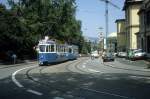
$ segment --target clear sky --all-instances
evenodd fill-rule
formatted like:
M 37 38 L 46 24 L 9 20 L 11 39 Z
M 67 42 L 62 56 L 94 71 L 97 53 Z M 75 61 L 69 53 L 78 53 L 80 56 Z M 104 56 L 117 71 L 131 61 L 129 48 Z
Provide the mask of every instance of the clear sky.
M 0 3 L 6 4 L 7 0 L 0 0 Z
M 76 0 L 77 8 L 76 16 L 77 18 L 78 19 L 82 21 L 82 28 L 83 34 L 84 36 L 93 37 L 98 37 L 98 35 L 100 31 L 100 30 L 97 28 L 102 27 L 104 28 L 103 31 L 105 34 L 105 3 L 100 0 Z M 120 10 L 110 5 L 109 6 L 109 33 L 116 32 L 116 27 L 115 20 L 117 19 L 124 18 L 124 11 L 122 11 L 123 3 L 124 5 L 124 0 L 110 0 L 111 2 L 115 4 L 121 8 Z M 0 3 L 6 4 L 7 0 L 0 0 Z
M 85 36 L 94 37 L 98 37 L 98 34 L 100 30 L 97 28 L 102 27 L 103 27 L 103 31 L 105 34 L 105 3 L 100 0 L 76 0 L 77 6 L 77 10 L 76 15 L 77 19 L 81 20 L 82 22 L 82 27 L 83 35 Z M 120 10 L 110 5 L 109 6 L 109 33 L 114 32 L 116 32 L 116 26 L 115 21 L 116 19 L 120 19 L 124 18 L 124 11 L 122 11 L 123 3 L 124 5 L 124 0 L 110 0 L 111 2 L 120 7 Z

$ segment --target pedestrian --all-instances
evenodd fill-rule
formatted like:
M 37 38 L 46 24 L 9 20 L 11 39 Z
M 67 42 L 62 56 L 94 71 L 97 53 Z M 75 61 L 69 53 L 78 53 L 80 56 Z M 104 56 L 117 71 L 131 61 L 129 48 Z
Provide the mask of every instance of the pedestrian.
M 16 64 L 16 60 L 17 58 L 16 54 L 13 53 L 12 55 L 13 63 Z

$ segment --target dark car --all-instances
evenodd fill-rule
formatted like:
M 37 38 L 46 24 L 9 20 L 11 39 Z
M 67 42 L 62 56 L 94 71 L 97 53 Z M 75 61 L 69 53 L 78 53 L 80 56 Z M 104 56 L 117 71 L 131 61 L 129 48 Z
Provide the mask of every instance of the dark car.
M 107 53 L 105 54 L 104 54 L 103 58 L 103 62 L 114 61 L 115 59 L 114 55 L 112 54 L 114 53 Z

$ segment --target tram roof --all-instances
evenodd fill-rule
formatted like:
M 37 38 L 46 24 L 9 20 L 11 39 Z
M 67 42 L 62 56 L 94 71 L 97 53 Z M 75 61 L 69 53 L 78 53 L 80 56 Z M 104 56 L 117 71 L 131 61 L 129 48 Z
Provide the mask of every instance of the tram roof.
M 38 42 L 40 43 L 38 44 L 56 44 L 56 42 L 51 40 L 46 40 L 48 41 L 42 40 Z

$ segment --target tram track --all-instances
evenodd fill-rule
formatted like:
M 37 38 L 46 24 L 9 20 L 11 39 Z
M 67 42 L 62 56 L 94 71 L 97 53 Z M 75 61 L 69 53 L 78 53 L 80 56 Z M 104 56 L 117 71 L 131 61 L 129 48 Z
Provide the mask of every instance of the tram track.
M 42 78 L 44 78 L 46 76 L 44 72 L 41 72 L 45 69 L 50 67 L 45 66 L 47 67 L 37 67 L 31 68 L 25 71 L 27 72 L 25 74 L 27 78 L 37 84 L 43 85 L 41 86 L 45 88 L 49 87 L 49 88 L 54 90 L 58 90 L 62 92 L 65 92 L 65 90 L 61 88 L 57 87 L 59 88 L 52 86 L 50 83 L 49 85 L 49 80 L 45 79 L 41 81 L 40 79 L 40 81 L 36 80 L 34 76 L 32 76 L 32 72 L 35 68 L 38 74 L 39 72 L 39 76 Z M 87 72 L 83 71 L 77 67 L 77 66 L 83 62 L 83 60 L 78 61 L 80 62 L 76 61 L 74 61 L 65 65 L 65 69 L 67 69 L 67 71 L 74 73 L 83 74 L 81 73 L 86 73 L 87 75 Z M 75 72 L 74 70 L 71 70 L 69 66 L 75 66 L 75 67 L 78 71 L 79 72 Z M 63 65 L 65 64 L 60 64 Z M 85 62 L 85 59 L 84 60 Z
M 77 67 L 77 66 L 83 62 L 83 60 L 82 60 L 78 62 L 76 61 L 74 61 L 65 65 L 65 69 L 70 72 L 75 73 L 82 73 L 80 72 L 85 73 L 89 73 L 87 72 L 82 70 Z M 41 83 L 40 81 L 35 80 L 33 76 L 31 76 L 32 73 L 30 72 L 34 69 L 36 69 L 40 67 L 38 67 L 34 67 L 36 68 L 32 68 L 27 70 L 25 76 L 26 74 L 27 78 L 33 81 L 42 85 L 45 83 Z M 45 66 L 43 67 L 44 66 L 41 67 L 40 68 L 40 69 L 39 68 L 37 74 L 38 72 L 42 78 L 45 76 L 46 76 L 44 72 L 43 71 L 44 69 L 51 68 L 49 66 Z M 76 70 L 78 70 L 78 72 L 74 72 L 76 71 L 70 69 L 70 65 L 71 65 L 74 67 L 75 67 Z M 60 66 L 63 65 L 65 64 L 61 64 Z M 75 64 L 73 65 L 71 64 Z
M 86 73 L 86 74 L 90 72 L 86 71 L 85 71 L 81 69 L 78 67 L 80 63 L 81 64 L 84 60 L 85 61 L 85 59 L 83 60 L 81 60 L 74 65 L 70 65 L 72 66 L 68 65 L 66 66 L 66 70 L 70 71 L 68 72 L 78 73 L 83 74 L 81 73 Z M 71 69 L 71 67 L 75 67 L 73 68 L 75 69 L 79 72 L 75 72 L 75 71 Z
M 62 92 L 63 93 L 67 92 L 66 91 L 66 90 L 63 89 L 58 87 L 55 87 L 50 84 L 49 83 L 47 79 L 44 79 L 44 81 L 37 81 L 32 75 L 32 71 L 35 69 L 39 68 L 37 72 L 39 73 L 42 78 L 45 76 L 45 73 L 42 72 L 44 68 L 45 69 L 50 67 L 45 66 L 47 67 L 42 67 L 38 68 L 40 67 L 31 68 L 27 70 L 25 75 L 26 75 L 27 78 L 35 83 L 42 85 L 42 87 L 47 88 L 48 87 L 51 89 L 49 91 L 53 89 L 54 90 L 58 90 Z M 66 66 L 70 66 L 72 64 L 79 65 L 77 64 L 82 62 L 80 61 L 81 62 L 74 61 L 76 62 L 72 62 L 66 65 Z M 72 72 L 74 71 L 69 70 Z
M 32 76 L 32 72 L 34 69 L 38 69 L 37 73 L 39 73 L 39 75 L 42 79 L 43 78 L 46 76 L 44 72 L 42 71 L 45 69 L 50 67 L 45 66 L 47 67 L 42 67 L 38 68 L 40 67 L 31 68 L 26 71 L 26 74 L 25 74 L 27 78 L 37 84 L 39 84 L 43 86 L 41 87 L 47 88 L 48 87 L 52 90 L 53 89 L 54 90 L 58 90 L 65 93 L 66 91 L 64 89 L 57 87 L 55 87 L 48 83 L 50 82 L 46 79 L 45 79 L 41 81 L 36 80 L 34 76 Z M 83 62 L 83 60 L 79 60 L 81 61 L 74 61 L 65 65 L 65 69 L 69 72 L 74 73 L 81 74 L 85 73 L 83 74 L 87 73 L 86 74 L 88 73 L 78 68 L 77 66 Z M 72 66 L 76 68 L 75 69 L 78 71 L 75 71 L 71 69 L 72 67 Z M 63 65 L 65 64 L 60 64 Z M 71 68 L 69 67 L 71 66 Z M 80 87 L 79 89 L 81 89 Z M 85 62 L 85 59 L 84 60 Z
M 55 87 L 55 83 L 54 85 L 52 85 L 48 82 L 50 81 L 45 78 L 44 77 L 46 76 L 44 71 L 44 69 L 50 68 L 52 67 L 43 66 L 45 67 L 36 67 L 30 68 L 25 71 L 25 76 L 29 79 L 27 80 L 31 80 L 33 83 L 31 84 L 37 83 L 35 84 L 40 86 L 37 88 L 41 88 L 44 89 L 44 96 L 46 93 L 46 95 L 50 94 L 47 92 L 50 92 L 52 90 L 58 90 L 62 93 L 66 93 L 67 89 L 66 88 L 64 89 L 60 87 Z M 79 67 L 81 63 L 87 59 L 84 59 L 82 60 L 70 62 L 66 64 L 59 64 L 60 66 L 64 66 L 67 71 L 72 73 L 83 74 L 83 73 L 85 74 L 89 73 L 87 74 L 94 74 L 96 73 L 91 73 L 87 71 L 85 71 L 78 67 L 78 65 Z M 122 99 L 131 99 L 131 98 L 124 96 L 119 95 L 107 92 L 94 90 L 93 89 L 89 89 L 83 86 L 78 86 L 78 88 L 76 89 L 89 92 L 99 94 L 104 94 L 116 97 L 120 97 Z M 44 80 L 36 80 L 36 76 L 32 75 L 34 74 L 39 74 L 38 76 Z M 27 90 L 30 92 L 43 95 L 43 93 L 39 93 L 37 92 L 39 91 Z M 75 86 L 71 84 L 72 85 L 68 85 L 74 88 L 77 86 Z M 76 97 L 79 97 L 75 95 L 73 95 Z M 43 92 L 43 90 L 41 91 Z M 48 88 L 50 89 L 47 89 Z

